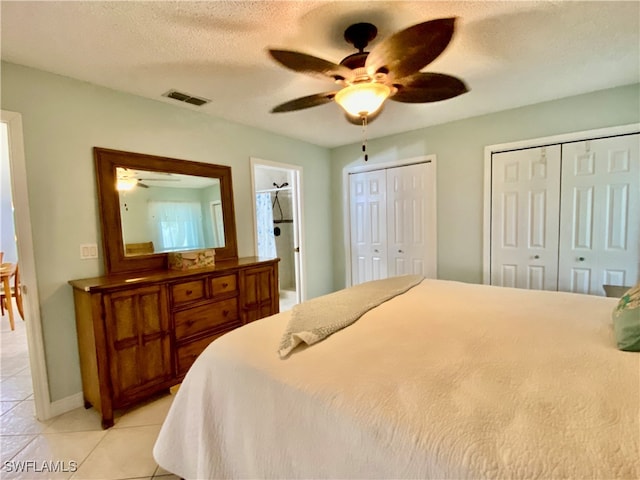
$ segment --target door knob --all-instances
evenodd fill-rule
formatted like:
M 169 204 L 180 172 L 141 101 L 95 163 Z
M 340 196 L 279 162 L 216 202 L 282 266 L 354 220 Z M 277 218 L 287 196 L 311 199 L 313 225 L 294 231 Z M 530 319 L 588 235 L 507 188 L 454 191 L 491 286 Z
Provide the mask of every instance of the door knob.
M 379 251 L 380 250 L 376 249 L 375 248 L 374 253 L 379 253 Z
M 399 253 L 404 253 L 403 250 L 399 249 L 398 252 Z
M 534 257 L 534 259 L 538 259 L 541 257 L 538 255 L 534 255 L 533 259 Z
M 583 261 L 585 260 L 585 257 L 579 257 L 578 260 L 582 262 Z

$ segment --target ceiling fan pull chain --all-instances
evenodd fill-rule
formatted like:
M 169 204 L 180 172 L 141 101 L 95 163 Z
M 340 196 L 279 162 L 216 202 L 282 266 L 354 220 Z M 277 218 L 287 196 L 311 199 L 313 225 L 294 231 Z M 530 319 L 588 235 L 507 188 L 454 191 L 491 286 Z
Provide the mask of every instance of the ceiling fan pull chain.
M 364 155 L 364 161 L 367 162 L 368 160 L 368 155 L 366 152 L 366 147 L 367 139 L 366 134 L 367 120 L 367 116 L 363 114 L 362 119 L 362 151 Z

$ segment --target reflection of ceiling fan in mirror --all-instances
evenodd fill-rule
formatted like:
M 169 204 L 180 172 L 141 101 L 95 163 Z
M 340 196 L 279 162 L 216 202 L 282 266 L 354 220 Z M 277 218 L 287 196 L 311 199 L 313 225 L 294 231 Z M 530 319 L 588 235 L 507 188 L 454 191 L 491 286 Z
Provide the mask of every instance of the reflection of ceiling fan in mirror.
M 141 182 L 168 182 L 166 181 L 173 182 L 180 182 L 180 179 L 166 178 L 138 178 L 137 181 L 138 181 L 137 185 L 140 186 L 144 188 L 149 188 L 149 186 Z
M 164 172 L 138 171 L 120 167 L 116 167 L 117 183 L 117 191 L 127 191 L 136 187 L 149 188 L 149 185 L 142 182 L 178 182 L 181 180 L 177 178 L 169 178 L 174 174 Z M 148 175 L 148 179 L 144 177 L 139 175 Z
M 298 98 L 272 108 L 272 113 L 295 111 L 328 103 L 334 100 L 345 110 L 347 121 L 359 125 L 374 120 L 379 114 L 386 99 L 406 103 L 421 103 L 434 102 L 452 98 L 467 92 L 467 88 L 463 81 L 455 77 L 438 73 L 428 73 L 419 71 L 435 60 L 445 49 L 450 42 L 454 32 L 455 18 L 442 18 L 421 23 L 400 31 L 380 42 L 368 52 L 363 51 L 377 35 L 377 27 L 368 23 L 360 23 L 349 26 L 344 33 L 344 39 L 359 51 L 344 58 L 339 64 L 296 51 L 270 49 L 269 54 L 280 64 L 292 70 L 332 81 L 341 87 L 332 91 Z

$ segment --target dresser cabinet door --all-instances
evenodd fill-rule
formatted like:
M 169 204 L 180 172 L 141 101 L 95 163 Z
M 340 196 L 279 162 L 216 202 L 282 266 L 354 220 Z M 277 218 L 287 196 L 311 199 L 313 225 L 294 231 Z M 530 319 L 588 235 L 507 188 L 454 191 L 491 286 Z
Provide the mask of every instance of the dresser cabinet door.
M 110 323 L 106 328 L 109 351 L 109 362 L 115 407 L 121 401 L 126 401 L 129 397 L 144 393 L 145 389 L 151 388 L 155 385 L 169 380 L 173 376 L 166 291 L 164 286 L 154 285 L 131 290 L 113 293 L 105 295 L 105 305 L 106 321 Z
M 279 301 L 277 287 L 278 282 L 276 264 L 269 266 L 250 268 L 244 270 L 241 277 L 241 281 L 243 321 L 245 324 L 276 313 L 278 312 L 278 303 Z

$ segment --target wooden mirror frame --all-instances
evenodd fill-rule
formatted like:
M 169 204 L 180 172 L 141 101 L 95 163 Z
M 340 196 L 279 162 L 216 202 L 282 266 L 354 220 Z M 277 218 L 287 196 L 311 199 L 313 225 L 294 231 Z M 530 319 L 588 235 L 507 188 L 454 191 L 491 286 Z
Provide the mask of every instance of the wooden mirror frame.
M 225 236 L 225 247 L 216 248 L 216 260 L 226 260 L 237 259 L 237 244 L 231 167 L 150 155 L 94 147 L 94 155 L 103 244 L 105 273 L 110 274 L 126 273 L 166 269 L 168 253 L 164 253 L 136 256 L 125 256 L 122 227 L 119 195 L 116 189 L 116 167 L 215 178 L 219 178 Z

